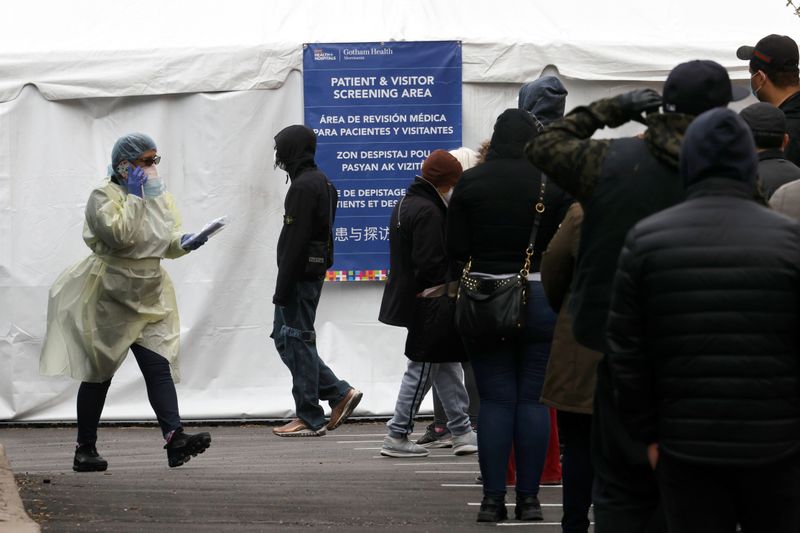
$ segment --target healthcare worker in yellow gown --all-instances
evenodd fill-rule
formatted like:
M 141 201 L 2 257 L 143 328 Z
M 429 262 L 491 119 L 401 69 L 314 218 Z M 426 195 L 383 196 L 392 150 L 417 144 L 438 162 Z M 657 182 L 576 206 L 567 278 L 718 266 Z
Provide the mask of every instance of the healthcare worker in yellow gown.
M 189 241 L 190 235 L 181 233 L 180 215 L 156 168 L 160 160 L 154 141 L 148 135 L 133 133 L 119 138 L 112 149 L 109 180 L 92 191 L 86 206 L 83 239 L 93 253 L 64 271 L 51 288 L 49 296 L 47 332 L 40 360 L 40 372 L 45 375 L 66 375 L 81 381 L 77 398 L 78 434 L 73 469 L 82 472 L 106 470 L 108 465 L 96 450 L 97 428 L 112 377 L 131 349 L 143 374 L 149 399 L 165 438 L 169 467 L 179 466 L 209 447 L 211 439 L 209 433 L 187 434 L 182 429 L 174 382 L 178 380 L 179 320 L 173 284 L 160 263 L 162 258 L 178 258 L 201 246 L 206 240 Z

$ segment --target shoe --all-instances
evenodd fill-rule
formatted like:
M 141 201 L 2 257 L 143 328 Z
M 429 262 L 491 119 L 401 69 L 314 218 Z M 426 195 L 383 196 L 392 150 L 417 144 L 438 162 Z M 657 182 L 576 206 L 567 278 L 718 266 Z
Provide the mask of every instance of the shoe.
M 543 515 L 541 505 L 537 497 L 538 496 L 530 495 L 529 496 L 517 497 L 515 509 L 515 516 L 518 520 L 525 521 L 539 521 L 543 520 Z
M 463 435 L 453 436 L 453 454 L 459 456 L 473 454 L 478 452 L 477 435 L 475 432 L 471 431 Z
M 434 449 L 435 448 L 450 448 L 453 444 L 452 434 L 446 428 L 438 429 L 433 422 L 427 426 L 425 434 L 416 441 L 417 444 L 426 448 Z
M 167 451 L 168 463 L 170 467 L 178 467 L 189 461 L 192 457 L 202 453 L 211 445 L 211 438 L 209 432 L 204 432 L 196 434 L 186 434 L 181 427 L 173 433 L 169 441 L 164 447 Z
M 504 498 L 497 498 L 484 496 L 480 506 L 480 509 L 477 518 L 477 522 L 499 522 L 505 520 L 508 514 L 507 511 Z
M 363 393 L 355 388 L 351 388 L 345 395 L 332 409 L 327 429 L 331 431 L 339 427 L 352 413 L 363 397 Z
M 383 456 L 398 458 L 421 457 L 425 457 L 429 455 L 429 450 L 412 442 L 405 436 L 401 438 L 394 438 L 387 435 L 384 439 L 380 454 Z
M 77 472 L 93 472 L 106 471 L 108 466 L 107 461 L 101 456 L 97 452 L 95 444 L 84 444 L 76 447 L 73 464 L 73 470 Z
M 286 424 L 272 429 L 273 433 L 278 436 L 283 437 L 320 437 L 325 435 L 327 431 L 325 425 L 317 430 L 310 429 L 301 419 L 294 419 Z

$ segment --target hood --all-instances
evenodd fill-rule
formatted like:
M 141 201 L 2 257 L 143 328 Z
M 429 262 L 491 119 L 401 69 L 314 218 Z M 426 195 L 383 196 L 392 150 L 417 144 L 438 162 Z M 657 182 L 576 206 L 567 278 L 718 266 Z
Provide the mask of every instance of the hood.
M 507 109 L 500 115 L 496 121 L 486 160 L 505 158 L 510 159 L 517 159 L 523 157 L 523 150 L 527 143 L 533 138 L 537 131 L 536 124 L 531 115 L 521 109 Z
M 681 144 L 686 131 L 694 116 L 678 113 L 666 113 L 664 114 L 651 114 L 646 117 L 646 123 L 648 127 L 644 134 L 644 140 L 649 150 L 661 163 L 678 172 Z
M 524 84 L 519 91 L 518 108 L 533 114 L 542 124 L 546 125 L 564 117 L 566 97 L 568 93 L 566 89 L 559 79 L 554 76 L 546 76 L 534 81 Z
M 700 115 L 692 122 L 686 132 L 681 149 L 680 173 L 686 187 L 708 178 L 725 178 L 755 186 L 757 178 L 758 157 L 750 129 L 741 117 L 735 112 L 725 108 L 716 108 Z
M 277 160 L 284 168 L 292 180 L 303 170 L 310 168 L 317 168 L 314 159 L 316 147 L 316 135 L 311 129 L 303 125 L 292 125 L 283 129 L 274 137 Z

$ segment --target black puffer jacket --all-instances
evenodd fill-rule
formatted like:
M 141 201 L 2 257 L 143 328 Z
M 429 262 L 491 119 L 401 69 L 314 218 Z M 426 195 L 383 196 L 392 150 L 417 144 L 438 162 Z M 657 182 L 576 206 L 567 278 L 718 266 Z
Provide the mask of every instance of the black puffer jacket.
M 277 244 L 277 261 L 279 269 L 273 303 L 277 305 L 286 305 L 297 281 L 318 279 L 304 275 L 305 268 L 308 258 L 309 241 L 326 241 L 330 239 L 331 245 L 330 264 L 333 258 L 332 220 L 334 220 L 338 195 L 334 186 L 329 183 L 325 174 L 318 169 L 314 161 L 316 137 L 313 131 L 305 126 L 293 125 L 282 130 L 275 137 L 275 143 L 277 160 L 288 173 L 291 183 L 284 202 L 284 224 Z
M 536 132 L 535 123 L 527 112 L 516 109 L 510 109 L 503 112 L 496 121 L 486 162 L 464 172 L 454 191 L 448 211 L 447 238 L 448 250 L 455 259 L 465 262 L 472 258 L 471 271 L 494 274 L 518 273 L 522 267 L 535 215 L 534 207 L 540 196 L 541 172 L 524 158 L 523 149 Z M 548 180 L 544 199 L 545 209 L 536 238 L 532 272 L 538 272 L 542 255 L 573 200 L 553 182 Z
M 632 435 L 646 443 L 658 442 L 661 452 L 688 462 L 727 465 L 755 465 L 777 461 L 800 451 L 800 225 L 757 204 L 753 199 L 756 180 L 756 159 L 747 127 L 734 112 L 720 108 L 700 116 L 688 130 L 681 154 L 681 172 L 688 184 L 688 200 L 639 222 L 629 233 L 620 257 L 608 323 L 609 363 L 622 419 Z
M 379 320 L 384 323 L 397 326 L 410 327 L 413 318 L 415 297 L 424 289 L 445 283 L 449 271 L 451 280 L 457 277 L 447 256 L 444 239 L 446 205 L 433 185 L 418 176 L 401 200 L 392 211 L 389 230 L 390 270 L 380 309 Z

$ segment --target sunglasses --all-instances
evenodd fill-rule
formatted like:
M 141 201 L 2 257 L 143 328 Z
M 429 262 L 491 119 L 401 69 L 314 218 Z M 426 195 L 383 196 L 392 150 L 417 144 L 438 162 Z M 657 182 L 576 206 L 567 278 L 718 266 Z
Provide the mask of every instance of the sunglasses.
M 147 166 L 157 165 L 159 164 L 161 160 L 161 156 L 160 155 L 156 155 L 156 156 L 150 158 L 144 159 L 137 159 L 136 162 L 138 162 L 142 164 L 142 166 L 149 167 Z

